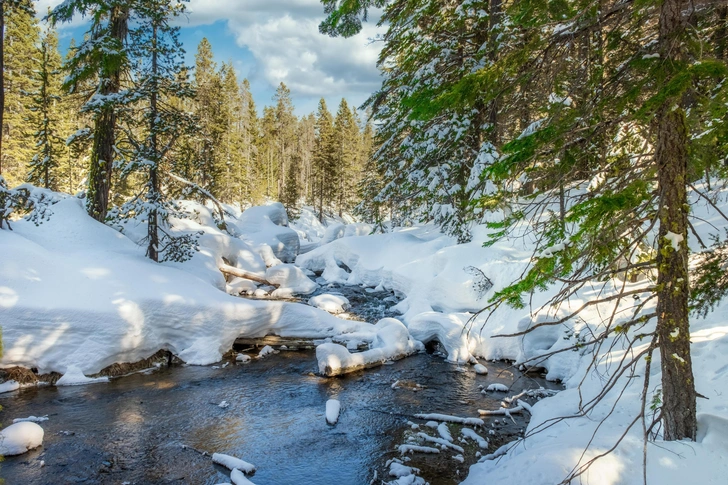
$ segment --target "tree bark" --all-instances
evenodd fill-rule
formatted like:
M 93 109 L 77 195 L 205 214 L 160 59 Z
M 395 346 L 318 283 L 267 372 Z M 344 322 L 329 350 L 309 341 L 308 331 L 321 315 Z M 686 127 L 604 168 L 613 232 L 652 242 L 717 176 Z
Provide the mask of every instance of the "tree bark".
M 697 430 L 696 409 L 696 394 L 691 362 L 688 299 L 689 294 L 688 273 L 687 217 L 689 208 L 686 188 L 688 164 L 688 133 L 684 110 L 678 105 L 679 101 L 673 99 L 666 101 L 657 114 L 658 131 L 656 153 L 660 200 L 658 250 L 657 329 L 661 359 L 662 379 L 662 414 L 665 440 L 695 439 Z M 680 35 L 684 28 L 681 12 L 687 4 L 687 0 L 665 0 L 662 5 L 659 28 L 660 51 L 670 77 L 674 72 L 674 63 L 681 55 L 681 44 Z
M 149 171 L 149 187 L 151 207 L 148 219 L 148 239 L 147 256 L 155 262 L 159 262 L 159 245 L 157 205 L 160 201 L 160 191 L 158 177 L 158 171 L 160 162 L 161 162 L 157 146 L 157 128 L 156 124 L 158 113 L 157 99 L 158 91 L 158 53 L 157 44 L 158 28 L 155 21 L 152 30 L 152 89 L 150 103 L 150 130 L 151 152 L 154 158 L 153 162 L 150 166 Z
M 4 135 L 4 109 L 5 105 L 4 88 L 4 14 L 5 4 L 4 0 L 0 0 L 0 176 L 2 176 L 3 170 L 3 158 L 2 147 Z

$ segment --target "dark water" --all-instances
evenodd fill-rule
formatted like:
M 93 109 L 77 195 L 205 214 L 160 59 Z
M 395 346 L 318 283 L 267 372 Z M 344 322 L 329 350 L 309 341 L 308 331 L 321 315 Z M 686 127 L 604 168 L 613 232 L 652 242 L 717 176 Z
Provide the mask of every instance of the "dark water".
M 252 480 L 259 485 L 273 484 L 368 485 L 374 470 L 392 456 L 398 435 L 415 412 L 435 412 L 477 417 L 477 408 L 496 407 L 500 401 L 481 395 L 477 386 L 494 382 L 513 383 L 514 377 L 505 364 L 489 364 L 490 376 L 456 372 L 456 367 L 433 355 L 420 354 L 386 366 L 340 378 L 322 378 L 312 375 L 316 364 L 314 352 L 284 352 L 244 365 L 232 365 L 218 370 L 210 367 L 180 367 L 159 370 L 151 374 L 123 377 L 107 383 L 75 387 L 49 387 L 28 389 L 0 396 L 0 418 L 4 425 L 20 417 L 49 415 L 49 420 L 41 424 L 45 431 L 44 446 L 24 455 L 6 458 L 0 467 L 6 485 L 83 483 L 88 484 L 214 484 L 229 481 L 229 471 L 212 464 L 210 458 L 182 445 L 210 453 L 219 452 L 237 456 L 259 467 Z M 328 398 L 339 399 L 343 408 L 337 426 L 325 424 L 325 404 Z M 405 389 L 392 390 L 391 384 L 398 380 L 421 384 L 425 389 L 415 392 Z M 513 391 L 543 384 L 524 377 L 516 380 Z M 224 410 L 216 405 L 225 399 L 231 405 Z

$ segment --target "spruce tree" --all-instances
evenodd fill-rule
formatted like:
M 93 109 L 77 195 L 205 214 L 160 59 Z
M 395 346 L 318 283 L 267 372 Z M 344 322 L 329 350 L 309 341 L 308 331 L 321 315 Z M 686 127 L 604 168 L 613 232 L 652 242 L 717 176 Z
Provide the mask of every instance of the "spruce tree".
M 83 107 L 83 112 L 92 114 L 94 120 L 93 143 L 89 166 L 86 204 L 88 213 L 98 221 L 105 221 L 108 209 L 115 155 L 117 115 L 122 97 L 118 95 L 122 88 L 122 74 L 128 70 L 127 52 L 125 46 L 128 30 L 129 15 L 132 5 L 131 0 L 105 0 L 91 3 L 85 0 L 68 0 L 55 8 L 50 16 L 53 23 L 70 22 L 76 14 L 87 15 L 91 17 L 91 25 L 84 42 L 74 51 L 74 55 L 67 63 L 68 75 L 65 85 L 71 93 L 93 79 L 97 80 L 97 87 Z
M 336 161 L 333 118 L 327 107 L 323 97 L 319 103 L 316 118 L 316 137 L 312 162 L 312 191 L 314 204 L 320 222 L 324 222 L 324 211 L 333 201 L 332 193 L 336 181 L 330 176 L 334 170 Z
M 3 86 L 2 151 L 0 155 L 0 173 L 4 173 L 10 186 L 17 185 L 25 180 L 26 168 L 33 155 L 33 130 L 27 128 L 28 111 L 26 107 L 28 94 L 36 91 L 38 86 L 37 76 L 34 75 L 39 55 L 37 47 L 40 43 L 40 31 L 31 0 L 18 0 L 3 2 L 4 33 L 3 46 L 4 65 L 3 70 Z
M 66 152 L 65 142 L 61 137 L 62 123 L 60 111 L 63 107 L 62 100 L 61 57 L 58 51 L 58 41 L 56 31 L 51 28 L 45 34 L 39 47 L 39 57 L 35 77 L 38 84 L 38 90 L 30 94 L 30 103 L 27 109 L 31 112 L 31 116 L 27 120 L 36 130 L 34 134 L 35 140 L 34 154 L 30 162 L 27 180 L 32 183 L 54 190 L 59 190 L 63 185 L 61 178 L 57 172 L 61 162 Z
M 168 159 L 180 136 L 189 131 L 192 122 L 186 114 L 175 108 L 169 101 L 194 95 L 189 82 L 183 74 L 184 68 L 183 60 L 184 52 L 178 38 L 179 28 L 172 25 L 176 18 L 184 12 L 184 5 L 174 0 L 140 0 L 132 12 L 133 28 L 130 33 L 130 45 L 129 54 L 135 68 L 133 74 L 134 83 L 126 92 L 123 129 L 125 142 L 131 147 L 121 171 L 123 177 L 127 178 L 134 174 L 142 181 L 140 193 L 111 213 L 114 219 L 133 218 L 147 222 L 147 256 L 154 261 L 166 260 L 181 261 L 191 258 L 196 245 L 195 235 L 174 236 L 169 232 L 170 218 L 184 216 L 173 201 L 168 196 L 167 187 L 176 181 L 170 171 L 171 163 Z M 140 126 L 134 126 L 137 119 L 142 121 Z

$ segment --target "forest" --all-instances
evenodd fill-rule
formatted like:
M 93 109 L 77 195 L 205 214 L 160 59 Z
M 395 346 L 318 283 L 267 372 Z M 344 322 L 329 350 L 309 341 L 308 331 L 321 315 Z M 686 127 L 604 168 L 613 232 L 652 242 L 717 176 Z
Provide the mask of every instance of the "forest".
M 4 328 L 0 391 L 20 393 L 6 405 L 17 415 L 35 413 L 24 431 L 0 430 L 1 454 L 57 458 L 68 449 L 55 437 L 45 446 L 39 416 L 65 416 L 50 394 L 22 401 L 24 387 L 95 384 L 96 419 L 115 422 L 115 388 L 144 389 L 146 377 L 162 383 L 139 398 L 159 403 L 202 373 L 206 392 L 190 395 L 179 415 L 200 417 L 194 431 L 175 428 L 176 451 L 157 451 L 156 432 L 167 417 L 149 409 L 140 446 L 172 462 L 191 450 L 215 463 L 184 468 L 195 484 L 229 479 L 234 483 L 299 483 L 315 472 L 318 482 L 406 485 L 585 483 L 605 485 L 724 480 L 728 445 L 726 296 L 728 283 L 728 1 L 716 0 L 309 0 L 318 13 L 307 25 L 328 42 L 377 45 L 379 86 L 360 107 L 342 98 L 334 113 L 321 97 L 316 112 L 298 116 L 293 101 L 301 94 L 281 80 L 271 101 L 254 100 L 250 79 L 240 79 L 233 58 L 219 63 L 207 37 L 196 46 L 193 65 L 186 65 L 179 27 L 201 7 L 199 0 L 64 0 L 42 14 L 31 0 L 4 0 L 2 4 L 0 198 L 0 324 Z M 82 18 L 87 30 L 64 54 L 59 51 L 59 31 Z M 148 463 L 139 458 L 128 483 L 163 483 Z M 44 483 L 27 461 L 6 464 L 15 480 Z M 281 1 L 281 18 L 294 21 L 299 3 Z M 247 433 L 235 415 L 257 431 L 272 425 L 277 435 Z M 307 419 L 268 424 L 296 409 Z M 230 434 L 209 408 L 232 419 Z M 231 376 L 245 384 L 233 388 L 215 375 Z M 149 367 L 148 376 L 124 377 Z

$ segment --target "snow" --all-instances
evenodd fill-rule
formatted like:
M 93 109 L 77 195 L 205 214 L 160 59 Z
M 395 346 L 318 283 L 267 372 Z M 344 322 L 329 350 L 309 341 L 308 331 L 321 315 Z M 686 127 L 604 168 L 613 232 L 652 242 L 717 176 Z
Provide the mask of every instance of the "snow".
M 407 466 L 402 464 L 395 461 L 392 461 L 389 466 L 389 475 L 398 478 L 407 476 L 419 473 L 420 470 L 416 468 Z
M 231 480 L 234 485 L 255 485 L 254 483 L 247 479 L 241 470 L 236 468 L 231 471 Z
M 239 353 L 236 357 L 236 362 L 247 363 L 251 362 L 252 358 L 248 355 L 247 354 Z
M 255 466 L 245 461 L 235 457 L 225 454 L 217 453 L 212 454 L 212 461 L 217 464 L 221 465 L 231 470 L 237 469 L 247 474 L 255 472 L 256 468 Z
M 311 298 L 308 303 L 310 305 L 333 314 L 338 314 L 346 312 L 351 306 L 349 300 L 342 295 L 330 294 L 321 294 Z
M 488 374 L 488 370 L 484 365 L 480 364 L 476 364 L 472 367 L 476 373 L 480 375 L 484 375 Z
M 477 443 L 480 448 L 487 449 L 488 447 L 488 441 L 480 436 L 475 431 L 470 428 L 461 428 L 461 434 L 465 437 L 473 440 Z
M 0 384 L 0 393 L 4 393 L 9 392 L 16 390 L 20 388 L 20 384 L 17 382 L 13 380 L 9 380 Z
M 401 454 L 412 453 L 440 454 L 440 450 L 436 448 L 408 444 L 398 445 L 397 449 Z
M 342 320 L 322 311 L 304 305 L 275 301 L 246 300 L 226 294 L 226 283 L 218 268 L 223 259 L 246 270 L 265 274 L 264 247 L 252 250 L 250 245 L 217 229 L 209 210 L 199 204 L 185 203 L 196 211 L 194 218 L 179 221 L 179 231 L 203 231 L 199 252 L 186 263 L 155 263 L 145 258 L 145 248 L 136 244 L 135 238 L 144 228 L 130 225 L 121 233 L 88 217 L 80 199 L 68 197 L 53 205 L 53 217 L 37 226 L 29 221 L 15 221 L 12 231 L 0 230 L 0 252 L 4 256 L 0 269 L 0 309 L 2 316 L 4 352 L 0 364 L 5 367 L 18 365 L 38 369 L 39 373 L 57 372 L 68 375 L 61 383 L 72 380 L 87 382 L 80 376 L 94 374 L 115 362 L 137 362 L 165 348 L 189 364 L 207 365 L 219 362 L 238 337 L 262 337 L 269 334 L 307 338 L 324 338 L 346 333 L 360 332 L 374 339 L 373 325 L 367 323 Z M 230 217 L 227 223 L 243 233 L 243 223 Z M 257 226 L 275 225 L 278 229 L 287 229 L 268 221 Z M 15 385 L 5 383 L 2 388 L 9 390 Z M 270 208 L 263 212 L 270 217 Z
M 294 261 L 298 253 L 300 245 L 298 234 L 288 227 L 288 218 L 284 206 L 280 203 L 274 203 L 269 205 L 252 207 L 243 212 L 234 224 L 240 234 L 240 238 L 255 249 L 262 252 L 267 266 L 273 266 L 279 260 L 285 263 Z
M 444 422 L 458 423 L 458 424 L 482 426 L 484 425 L 484 421 L 479 418 L 467 418 L 455 416 L 433 413 L 429 414 L 415 414 L 416 418 L 424 420 L 432 420 Z
M 488 385 L 486 389 L 487 391 L 498 392 L 507 392 L 509 391 L 509 387 L 503 384 L 498 383 L 495 383 Z
M 46 421 L 49 419 L 47 415 L 45 416 L 38 417 L 34 416 L 30 416 L 25 418 L 19 418 L 13 419 L 13 423 L 26 422 L 31 422 L 38 423 Z
M 684 236 L 668 231 L 665 236 L 665 237 L 671 244 L 672 248 L 676 251 L 678 251 L 680 243 L 684 240 Z
M 463 448 L 457 445 L 446 439 L 441 438 L 433 437 L 422 432 L 418 433 L 416 435 L 425 441 L 425 442 L 434 443 L 439 445 L 443 448 L 449 448 L 461 453 L 465 452 Z
M 42 445 L 44 434 L 43 428 L 34 422 L 19 422 L 9 426 L 0 431 L 0 455 L 5 456 L 19 455 Z
M 299 268 L 291 264 L 281 264 L 270 268 L 266 271 L 265 278 L 269 282 L 280 287 L 272 292 L 272 296 L 285 298 L 293 294 L 309 294 L 315 291 L 319 286 L 314 282 Z
M 326 376 L 334 376 L 381 364 L 389 360 L 397 360 L 423 349 L 422 344 L 412 339 L 407 329 L 399 320 L 392 318 L 386 318 L 379 321 L 374 327 L 375 337 L 370 350 L 358 353 L 352 353 L 344 346 L 334 343 L 324 343 L 316 347 L 316 354 L 319 372 Z
M 326 420 L 328 424 L 333 425 L 337 423 L 339 417 L 340 409 L 340 402 L 335 399 L 329 399 L 326 403 Z
M 438 425 L 437 429 L 438 433 L 442 439 L 452 442 L 453 440 L 452 436 L 447 426 L 447 424 L 443 422 Z
M 109 381 L 108 377 L 90 378 L 85 376 L 80 368 L 74 365 L 70 365 L 60 379 L 56 382 L 56 386 L 66 386 L 81 385 L 97 383 L 103 383 Z
M 266 345 L 260 350 L 258 354 L 258 358 L 263 358 L 269 355 L 273 354 L 278 353 L 278 352 L 268 345 Z

